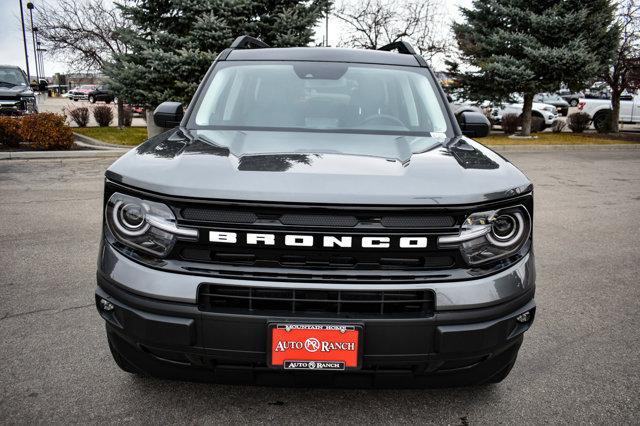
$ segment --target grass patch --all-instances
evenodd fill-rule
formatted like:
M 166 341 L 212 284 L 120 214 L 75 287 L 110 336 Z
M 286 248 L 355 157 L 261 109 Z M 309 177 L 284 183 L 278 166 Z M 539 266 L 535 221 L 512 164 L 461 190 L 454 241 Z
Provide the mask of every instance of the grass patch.
M 510 145 L 597 145 L 620 144 L 632 144 L 640 142 L 637 138 L 625 138 L 618 135 L 595 134 L 589 133 L 580 134 L 572 133 L 557 133 L 546 132 L 535 134 L 538 139 L 510 139 L 507 135 L 501 134 L 494 134 L 484 138 L 479 138 L 478 141 L 485 145 L 491 146 Z
M 111 144 L 134 146 L 138 145 L 147 139 L 147 127 L 126 127 L 122 129 L 115 127 L 87 127 L 85 128 L 73 128 L 74 132 Z

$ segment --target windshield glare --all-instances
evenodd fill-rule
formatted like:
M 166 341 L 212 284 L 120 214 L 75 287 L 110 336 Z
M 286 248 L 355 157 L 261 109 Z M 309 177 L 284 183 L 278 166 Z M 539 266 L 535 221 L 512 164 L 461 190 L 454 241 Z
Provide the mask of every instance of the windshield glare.
M 447 131 L 447 124 L 435 93 L 427 77 L 413 70 L 407 70 L 400 67 L 391 67 L 355 64 L 298 62 L 294 63 L 249 63 L 221 64 L 196 110 L 195 117 L 196 126 L 243 129 L 257 128 L 282 130 L 290 129 L 375 132 L 380 131 L 399 133 L 442 133 Z
M 0 83 L 3 83 L 15 86 L 26 86 L 27 84 L 25 77 L 19 69 L 13 68 L 0 68 Z

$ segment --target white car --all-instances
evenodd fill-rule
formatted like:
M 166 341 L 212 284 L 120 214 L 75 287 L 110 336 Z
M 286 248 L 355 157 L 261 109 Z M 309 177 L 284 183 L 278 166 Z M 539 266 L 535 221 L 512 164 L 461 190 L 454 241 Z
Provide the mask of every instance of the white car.
M 611 99 L 599 99 L 585 98 L 579 100 L 578 107 L 580 111 L 588 114 L 592 119 L 594 127 L 598 129 L 602 126 L 606 125 L 605 121 L 609 112 L 612 108 Z M 620 105 L 619 122 L 634 124 L 640 123 L 640 95 L 624 93 L 620 98 Z
M 519 96 L 513 96 L 512 98 L 516 102 L 499 105 L 493 108 L 491 114 L 491 118 L 496 124 L 500 124 L 502 120 L 502 116 L 505 114 L 512 114 L 521 115 L 523 108 L 523 99 Z M 558 118 L 558 112 L 556 107 L 552 105 L 542 103 L 534 102 L 532 106 L 532 117 L 539 117 L 543 119 L 545 128 L 554 125 Z

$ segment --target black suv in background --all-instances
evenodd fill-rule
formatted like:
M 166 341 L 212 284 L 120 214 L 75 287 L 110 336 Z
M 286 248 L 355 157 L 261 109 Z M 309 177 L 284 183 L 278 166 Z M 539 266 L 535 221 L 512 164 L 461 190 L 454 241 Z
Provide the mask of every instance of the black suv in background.
M 17 66 L 5 65 L 0 65 L 0 115 L 21 115 L 34 113 L 38 113 L 38 107 L 35 95 L 28 82 L 26 74 Z
M 107 103 L 113 102 L 115 98 L 113 91 L 110 89 L 109 85 L 104 84 L 98 86 L 94 89 L 86 93 L 86 95 L 89 102 L 94 103 L 98 101 L 103 101 Z
M 483 137 L 489 133 L 489 121 L 480 113 L 462 112 L 456 120 L 430 67 L 406 42 L 395 43 L 376 51 L 327 48 L 270 48 L 261 41 L 244 35 L 218 55 L 185 113 L 177 102 L 162 103 L 153 114 L 156 125 L 169 129 L 121 157 L 106 171 L 103 236 L 98 260 L 96 306 L 106 325 L 108 343 L 116 364 L 129 373 L 181 379 L 256 384 L 344 386 L 452 386 L 500 382 L 509 374 L 534 315 L 535 266 L 532 245 L 533 190 L 530 181 L 509 161 L 468 137 Z

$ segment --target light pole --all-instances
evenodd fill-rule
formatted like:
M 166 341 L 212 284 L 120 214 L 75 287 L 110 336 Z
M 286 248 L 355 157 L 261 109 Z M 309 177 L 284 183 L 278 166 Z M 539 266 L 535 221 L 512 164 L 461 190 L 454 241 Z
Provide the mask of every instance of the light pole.
M 19 0 L 21 19 L 22 28 L 23 42 L 25 54 L 26 68 L 29 83 L 31 83 L 30 72 L 28 55 L 28 51 L 26 37 L 26 33 L 24 19 L 22 0 Z
M 37 60 L 36 39 L 35 33 L 37 30 L 33 25 L 33 12 L 34 6 L 32 2 L 28 2 L 27 5 L 27 9 L 29 10 L 32 36 L 33 47 L 33 51 L 36 58 L 36 79 L 39 84 L 40 81 L 40 77 L 39 68 Z
M 329 20 L 330 6 L 327 6 L 325 20 L 325 47 L 329 47 Z

